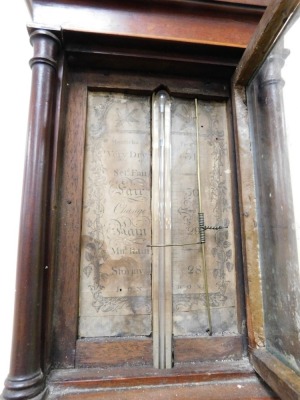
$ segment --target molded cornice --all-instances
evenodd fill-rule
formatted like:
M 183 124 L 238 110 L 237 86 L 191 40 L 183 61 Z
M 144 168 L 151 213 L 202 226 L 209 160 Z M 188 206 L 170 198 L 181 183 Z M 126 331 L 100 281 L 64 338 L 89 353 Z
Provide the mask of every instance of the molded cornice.
M 233 0 L 221 1 L 217 0 L 207 1 L 185 0 L 139 0 L 133 1 L 109 0 L 27 0 L 31 12 L 33 23 L 55 29 L 69 29 L 95 33 L 173 41 L 242 48 L 246 47 L 264 11 L 267 0 Z

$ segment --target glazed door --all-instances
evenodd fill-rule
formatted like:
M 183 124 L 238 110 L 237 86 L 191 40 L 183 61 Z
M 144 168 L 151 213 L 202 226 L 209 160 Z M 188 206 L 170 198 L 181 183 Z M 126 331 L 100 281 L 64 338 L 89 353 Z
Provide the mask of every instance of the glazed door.
M 298 399 L 300 394 L 300 357 L 299 334 L 300 327 L 299 252 L 299 234 L 300 230 L 299 207 L 299 158 L 298 154 L 299 142 L 299 132 L 295 96 L 299 87 L 299 60 L 300 4 L 299 0 L 284 1 L 280 0 L 270 6 L 264 15 L 257 31 L 239 64 L 233 80 L 233 89 L 237 119 L 237 140 L 239 144 L 240 162 L 240 179 L 241 201 L 243 210 L 242 221 L 244 228 L 244 250 L 247 261 L 249 293 L 248 299 L 249 309 L 248 317 L 250 358 L 256 371 L 282 399 Z

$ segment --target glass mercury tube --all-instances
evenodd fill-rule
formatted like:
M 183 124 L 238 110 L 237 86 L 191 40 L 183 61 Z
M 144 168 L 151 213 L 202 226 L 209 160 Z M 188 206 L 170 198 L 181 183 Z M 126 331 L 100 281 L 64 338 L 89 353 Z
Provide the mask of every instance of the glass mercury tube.
M 171 258 L 171 248 L 165 245 L 171 243 L 171 146 L 170 142 L 171 122 L 171 117 L 170 112 L 171 106 L 170 97 L 166 91 L 161 90 L 153 95 L 153 113 L 152 117 L 153 123 L 153 147 L 152 158 L 153 169 L 152 186 L 152 211 L 153 233 L 152 237 L 153 249 L 153 336 L 154 366 L 163 369 L 172 367 L 172 281 Z

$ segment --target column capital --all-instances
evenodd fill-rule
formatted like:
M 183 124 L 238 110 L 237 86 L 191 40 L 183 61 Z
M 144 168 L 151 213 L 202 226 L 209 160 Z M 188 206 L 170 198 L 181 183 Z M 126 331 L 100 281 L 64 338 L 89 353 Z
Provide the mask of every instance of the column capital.
M 29 63 L 32 68 L 34 64 L 41 63 L 48 64 L 57 70 L 57 64 L 58 52 L 61 46 L 61 43 L 58 37 L 51 32 L 47 30 L 43 29 L 37 29 L 32 31 L 30 35 L 30 42 L 33 47 L 34 51 L 34 56 L 30 59 Z
M 288 56 L 290 52 L 289 50 L 283 47 L 283 43 L 280 41 L 274 48 L 267 58 L 261 70 L 260 75 L 260 86 L 270 85 L 271 84 L 275 84 L 284 85 L 284 81 L 282 78 L 281 71 L 284 65 L 285 60 Z

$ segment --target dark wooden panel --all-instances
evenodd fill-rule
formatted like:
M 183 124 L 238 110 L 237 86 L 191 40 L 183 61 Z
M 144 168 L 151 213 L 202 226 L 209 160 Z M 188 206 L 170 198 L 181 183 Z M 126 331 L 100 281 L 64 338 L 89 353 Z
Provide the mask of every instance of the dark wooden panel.
M 60 141 L 64 135 L 65 114 L 59 112 L 60 108 L 66 109 L 67 94 L 66 85 L 67 71 L 63 68 L 64 62 L 64 58 L 61 53 L 58 66 L 58 87 L 55 106 L 56 107 L 54 121 L 54 133 L 52 139 L 52 146 L 53 150 L 51 155 L 49 180 L 51 187 L 49 195 L 49 222 L 47 227 L 48 231 L 47 238 L 47 253 L 44 286 L 44 298 L 45 310 L 43 318 L 43 324 L 42 339 L 44 344 L 43 365 L 43 369 L 47 371 L 51 368 L 52 356 L 52 341 L 53 337 L 52 332 L 53 307 L 55 295 L 54 286 L 56 270 L 56 256 L 57 220 L 58 209 L 57 205 L 60 181 L 60 173 L 62 161 L 61 156 L 62 149 L 60 145 Z
M 76 367 L 93 367 L 93 366 L 101 368 L 114 366 L 131 365 L 153 365 L 153 358 L 152 339 L 148 338 L 141 338 L 125 339 L 117 338 L 115 339 L 100 339 L 96 341 L 86 340 L 78 340 L 76 346 Z
M 81 211 L 82 207 L 83 167 L 85 132 L 86 98 L 86 85 L 75 84 L 70 85 L 68 108 L 66 116 L 66 122 L 64 143 L 60 144 L 64 146 L 64 153 L 59 201 L 58 233 L 57 246 L 57 273 L 55 279 L 55 286 L 56 294 L 54 306 L 53 353 L 53 364 L 59 366 L 74 366 L 74 352 L 77 335 L 78 301 L 79 270 L 80 252 Z
M 204 75 L 210 78 L 219 76 L 225 78 L 231 77 L 243 53 L 244 48 L 223 46 L 219 44 L 212 45 L 197 43 L 189 43 L 177 42 L 168 38 L 164 39 L 132 37 L 115 35 L 106 33 L 100 34 L 96 34 L 92 32 L 76 32 L 70 29 L 64 29 L 63 34 L 64 46 L 68 55 L 68 61 L 70 65 L 83 68 L 96 68 L 109 71 L 114 70 L 123 70 L 140 71 L 156 73 L 163 73 L 167 76 L 178 74 L 188 77 L 194 76 L 201 79 Z
M 227 337 L 214 337 L 192 338 L 174 338 L 174 361 L 175 363 L 207 361 L 217 360 L 236 359 L 242 358 L 243 354 L 243 344 L 241 336 L 229 336 Z
M 129 72 L 103 71 L 102 69 L 99 71 L 93 71 L 89 70 L 87 74 L 74 72 L 74 80 L 88 84 L 89 90 L 104 90 L 123 91 L 126 93 L 136 93 L 140 94 L 151 95 L 161 86 L 165 87 L 171 95 L 182 97 L 194 98 L 194 97 L 214 99 L 228 99 L 230 95 L 229 81 L 221 79 L 217 80 L 207 79 L 194 79 L 190 76 L 180 77 L 171 77 L 170 75 L 152 74 Z

